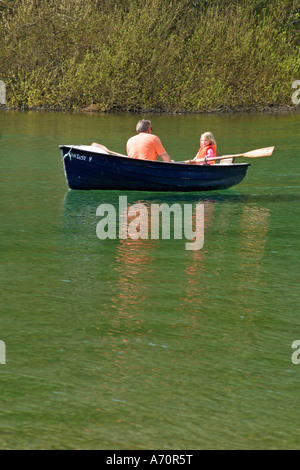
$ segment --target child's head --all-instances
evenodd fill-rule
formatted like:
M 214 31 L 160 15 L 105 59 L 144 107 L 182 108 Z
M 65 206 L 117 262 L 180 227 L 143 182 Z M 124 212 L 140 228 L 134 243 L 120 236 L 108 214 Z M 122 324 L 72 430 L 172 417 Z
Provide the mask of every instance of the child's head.
M 214 145 L 216 148 L 216 142 L 214 137 L 212 133 L 210 132 L 206 132 L 202 134 L 200 138 L 200 146 L 202 147 L 208 145 Z

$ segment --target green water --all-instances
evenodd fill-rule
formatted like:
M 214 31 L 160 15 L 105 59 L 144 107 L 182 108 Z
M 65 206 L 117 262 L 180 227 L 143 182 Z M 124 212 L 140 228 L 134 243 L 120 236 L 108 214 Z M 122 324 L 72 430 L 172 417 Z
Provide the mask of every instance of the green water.
M 172 158 L 179 160 L 193 157 L 197 152 L 200 133 L 209 129 L 216 135 L 219 154 L 235 153 L 272 145 L 277 146 L 272 157 L 252 160 L 246 179 L 240 185 L 225 191 L 196 194 L 101 191 L 85 192 L 67 191 L 58 144 L 87 144 L 95 140 L 118 152 L 125 152 L 125 141 L 133 134 L 138 116 L 16 112 L 0 112 L 1 291 L 0 339 L 6 344 L 6 364 L 1 364 L 0 449 L 299 449 L 300 420 L 299 405 L 300 366 L 292 362 L 292 342 L 300 338 L 299 254 L 300 248 L 299 205 L 300 201 L 299 114 L 254 115 L 152 116 L 152 125 Z M 96 208 L 103 203 L 118 204 L 119 195 L 127 195 L 129 204 L 140 202 L 149 207 L 152 202 L 204 204 L 204 246 L 198 251 L 185 250 L 185 239 L 99 240 L 96 235 Z

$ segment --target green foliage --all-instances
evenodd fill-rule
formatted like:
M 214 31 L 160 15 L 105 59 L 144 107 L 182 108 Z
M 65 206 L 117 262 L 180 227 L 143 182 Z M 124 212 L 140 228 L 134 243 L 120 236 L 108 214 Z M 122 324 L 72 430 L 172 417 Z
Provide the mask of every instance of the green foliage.
M 7 104 L 12 107 L 25 108 L 43 107 L 60 109 L 133 110 L 205 111 L 210 110 L 254 107 L 259 108 L 271 105 L 286 105 L 291 103 L 291 83 L 299 77 L 300 64 L 299 43 L 300 6 L 298 1 L 286 0 L 144 0 L 31 0 L 0 0 L 0 79 L 6 82 Z

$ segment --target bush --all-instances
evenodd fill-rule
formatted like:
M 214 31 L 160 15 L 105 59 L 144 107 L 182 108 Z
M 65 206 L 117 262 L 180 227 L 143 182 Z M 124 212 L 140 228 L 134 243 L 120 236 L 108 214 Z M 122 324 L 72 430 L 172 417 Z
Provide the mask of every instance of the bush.
M 27 109 L 40 107 L 63 109 L 131 110 L 188 111 L 198 112 L 219 109 L 290 105 L 292 81 L 299 78 L 299 11 L 294 0 L 243 0 L 146 0 L 142 2 L 134 0 L 6 0 L 1 2 L 0 33 L 1 44 L 0 57 L 0 79 L 6 83 L 7 101 L 8 106 Z

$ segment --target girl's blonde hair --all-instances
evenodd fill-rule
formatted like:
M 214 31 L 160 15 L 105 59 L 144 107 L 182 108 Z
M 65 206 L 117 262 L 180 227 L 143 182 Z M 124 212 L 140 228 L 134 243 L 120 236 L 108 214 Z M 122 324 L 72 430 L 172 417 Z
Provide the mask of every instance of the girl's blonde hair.
M 215 141 L 214 135 L 210 132 L 206 132 L 202 134 L 200 138 L 200 148 L 201 146 L 201 141 L 203 137 L 204 137 L 209 140 L 211 145 L 214 145 L 217 149 L 216 139 Z

